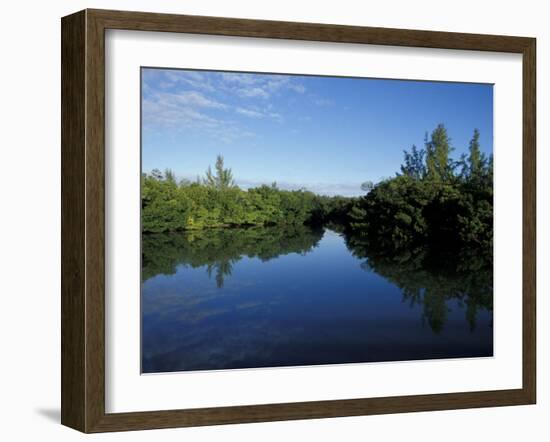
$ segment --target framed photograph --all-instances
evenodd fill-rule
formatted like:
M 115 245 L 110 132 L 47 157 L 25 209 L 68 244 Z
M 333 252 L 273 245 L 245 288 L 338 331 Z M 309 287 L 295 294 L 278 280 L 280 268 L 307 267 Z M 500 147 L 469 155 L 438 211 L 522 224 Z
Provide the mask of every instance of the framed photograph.
M 83 433 L 529 404 L 536 401 L 535 300 L 535 133 L 535 38 L 97 10 L 87 10 L 62 18 L 62 423 Z

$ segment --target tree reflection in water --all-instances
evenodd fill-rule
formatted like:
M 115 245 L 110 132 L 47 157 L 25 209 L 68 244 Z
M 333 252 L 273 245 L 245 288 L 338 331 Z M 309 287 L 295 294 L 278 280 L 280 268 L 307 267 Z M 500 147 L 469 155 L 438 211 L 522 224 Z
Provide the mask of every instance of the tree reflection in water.
M 412 306 L 422 305 L 423 319 L 435 333 L 440 333 L 446 321 L 448 312 L 447 301 L 456 300 L 461 307 L 465 307 L 465 315 L 471 331 L 475 329 L 478 309 L 493 311 L 493 275 L 491 254 L 473 250 L 448 251 L 424 248 L 388 253 L 383 250 L 377 250 L 364 236 L 344 233 L 345 243 L 352 255 L 361 260 L 361 268 L 370 272 L 374 272 L 399 288 L 402 292 L 403 300 Z M 217 229 L 171 233 L 150 234 L 142 236 L 142 278 L 143 282 L 159 274 L 173 275 L 181 265 L 197 268 L 204 266 L 209 277 L 215 279 L 217 288 L 222 288 L 227 277 L 231 276 L 234 265 L 244 257 L 257 258 L 264 262 L 291 253 L 306 254 L 316 247 L 323 236 L 324 229 L 304 226 L 284 227 Z M 334 230 L 339 230 L 338 226 L 330 226 Z
M 245 256 L 251 258 L 256 257 L 265 262 L 284 254 L 295 253 L 304 254 L 312 250 L 318 243 L 322 237 L 324 232 L 323 228 L 314 228 L 301 225 L 298 226 L 224 229 L 212 229 L 179 233 L 165 233 L 142 235 L 142 278 L 143 282 L 158 274 L 172 275 L 176 273 L 176 267 L 183 264 L 195 268 L 205 266 L 210 277 L 214 274 L 218 289 L 222 288 L 226 277 L 231 275 L 233 266 Z
M 433 331 L 439 333 L 445 324 L 448 311 L 447 301 L 456 299 L 461 307 L 465 307 L 466 317 L 471 331 L 475 330 L 477 313 L 479 309 L 493 310 L 493 271 L 492 254 L 482 250 L 456 250 L 420 247 L 411 250 L 386 252 L 378 249 L 365 236 L 345 234 L 346 246 L 354 256 L 364 260 L 361 265 L 364 270 L 373 271 L 401 289 L 403 300 L 413 305 L 423 305 L 423 320 L 427 321 Z

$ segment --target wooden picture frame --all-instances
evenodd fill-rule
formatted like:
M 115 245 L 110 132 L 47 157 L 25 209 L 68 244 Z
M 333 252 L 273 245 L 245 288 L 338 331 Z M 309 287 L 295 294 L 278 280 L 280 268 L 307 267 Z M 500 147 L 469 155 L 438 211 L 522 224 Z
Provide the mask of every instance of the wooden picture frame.
M 532 38 L 302 23 L 99 10 L 85 10 L 62 18 L 62 383 L 62 424 L 84 432 L 97 432 L 333 417 L 528 404 L 534 404 L 536 399 L 536 321 L 535 298 L 536 268 L 536 61 L 536 41 Z M 523 71 L 523 384 L 519 389 L 305 402 L 106 414 L 105 407 L 105 70 L 105 29 L 153 31 L 297 40 L 516 53 L 522 55 Z

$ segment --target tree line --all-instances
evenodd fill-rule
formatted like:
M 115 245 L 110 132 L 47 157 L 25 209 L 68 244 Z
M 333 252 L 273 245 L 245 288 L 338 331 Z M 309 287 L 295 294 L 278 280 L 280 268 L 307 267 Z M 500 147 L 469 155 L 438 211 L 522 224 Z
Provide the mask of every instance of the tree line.
M 156 233 L 168 231 L 191 230 L 208 228 L 316 224 L 322 223 L 327 199 L 304 189 L 292 191 L 279 189 L 275 183 L 244 190 L 235 185 L 231 169 L 225 168 L 223 157 L 218 156 L 214 172 L 209 166 L 203 178 L 198 178 L 194 183 L 187 180 L 176 181 L 174 173 L 168 169 L 163 173 L 156 169 L 149 174 L 142 175 L 142 231 Z
M 404 152 L 404 162 L 396 176 L 382 181 L 374 186 L 365 196 L 350 201 L 346 214 L 346 224 L 348 232 L 362 235 L 371 247 L 396 249 L 428 244 L 436 247 L 469 246 L 480 247 L 488 251 L 492 250 L 493 232 L 493 157 L 485 155 L 480 148 L 479 131 L 475 130 L 469 145 L 468 154 L 463 154 L 457 161 L 451 158 L 452 149 L 446 128 L 439 124 L 425 141 L 423 150 L 413 146 L 411 150 Z
M 363 240 L 366 246 L 392 249 L 409 248 L 416 245 L 478 246 L 488 250 L 492 249 L 493 221 L 493 155 L 486 156 L 481 150 L 478 129 L 474 131 L 467 153 L 455 160 L 451 156 L 453 149 L 446 128 L 441 124 L 425 137 L 422 150 L 413 145 L 411 149 L 404 151 L 404 161 L 396 175 L 375 184 L 367 182 L 362 185 L 365 196 L 353 198 L 339 196 L 333 197 L 317 195 L 304 189 L 292 191 L 279 189 L 275 183 L 243 190 L 236 185 L 231 169 L 225 167 L 223 157 L 218 156 L 214 169 L 208 167 L 204 176 L 193 182 L 186 180 L 177 181 L 173 172 L 155 170 L 142 176 L 142 227 L 144 232 L 162 232 L 211 228 L 286 225 L 322 225 L 333 223 L 348 234 Z

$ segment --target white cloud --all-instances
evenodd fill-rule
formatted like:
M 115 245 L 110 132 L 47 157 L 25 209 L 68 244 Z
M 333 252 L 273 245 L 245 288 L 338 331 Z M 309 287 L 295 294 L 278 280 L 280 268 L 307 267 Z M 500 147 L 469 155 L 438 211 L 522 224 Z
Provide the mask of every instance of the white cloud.
M 179 93 L 159 92 L 153 93 L 143 100 L 143 117 L 145 125 L 150 125 L 154 124 L 162 126 L 187 125 L 193 122 L 201 121 L 206 122 L 211 125 L 217 123 L 218 119 L 205 114 L 201 109 L 208 109 L 223 110 L 228 109 L 226 105 L 215 100 L 210 99 L 197 92 L 185 91 Z
M 243 107 L 237 107 L 236 110 L 237 113 L 253 118 L 263 118 L 264 114 L 260 112 L 254 110 L 242 108 Z
M 246 121 L 236 116 L 241 116 L 252 119 L 264 119 L 281 123 L 285 119 L 277 110 L 277 101 L 269 99 L 284 91 L 299 94 L 305 93 L 305 88 L 292 77 L 283 75 L 204 72 L 200 71 L 147 69 L 143 73 L 143 121 L 146 128 L 155 128 L 168 127 L 178 130 L 182 128 L 202 130 L 207 134 L 224 142 L 231 142 L 239 138 L 256 136 L 246 125 Z M 261 106 L 253 104 L 256 99 L 261 99 Z
M 252 87 L 250 88 L 241 88 L 237 90 L 237 92 L 240 96 L 247 97 L 257 97 L 266 99 L 270 97 L 270 94 L 260 87 Z
M 183 130 L 199 130 L 199 132 L 223 143 L 232 143 L 238 140 L 255 137 L 255 133 L 246 127 L 242 127 L 237 122 L 227 118 L 217 118 L 205 113 L 217 106 L 213 101 L 204 101 L 202 97 L 184 95 L 184 99 L 181 95 L 173 94 L 155 94 L 143 101 L 143 120 L 145 129 L 152 130 L 167 128 L 178 131 Z
M 303 85 L 299 84 L 293 84 L 289 87 L 293 90 L 298 93 L 303 94 L 306 90 L 306 89 Z
M 268 118 L 273 119 L 279 122 L 283 120 L 282 116 L 275 112 L 263 112 L 257 108 L 255 109 L 246 108 L 240 107 L 236 107 L 235 110 L 237 113 L 251 118 Z
M 305 87 L 294 78 L 286 75 L 262 74 L 232 73 L 220 73 L 221 87 L 225 90 L 235 93 L 241 97 L 266 99 L 281 91 L 286 90 L 302 94 L 306 91 Z
M 143 120 L 146 126 L 171 126 L 188 127 L 192 126 L 197 127 L 213 127 L 220 125 L 220 121 L 188 106 L 180 105 L 176 102 L 170 100 L 158 99 L 145 99 L 143 102 Z
M 220 102 L 206 97 L 200 93 L 195 91 L 182 91 L 184 92 L 169 94 L 165 94 L 169 100 L 173 99 L 183 105 L 187 105 L 195 107 L 202 107 L 218 109 L 227 109 L 228 106 Z
M 167 81 L 172 87 L 181 84 L 187 85 L 197 89 L 212 92 L 216 90 L 210 83 L 205 75 L 200 72 L 195 71 L 177 70 L 168 70 L 164 71 L 164 75 Z
M 258 80 L 259 77 L 250 74 L 232 73 L 222 73 L 221 76 L 222 80 L 227 83 L 232 84 L 247 85 L 247 86 L 259 83 L 262 80 Z
M 316 98 L 313 98 L 313 102 L 318 106 L 324 107 L 325 106 L 329 106 L 335 103 L 332 100 L 318 97 L 314 97 Z
M 273 112 L 271 112 L 267 114 L 269 117 L 280 122 L 284 121 L 283 120 L 283 117 L 279 113 Z

